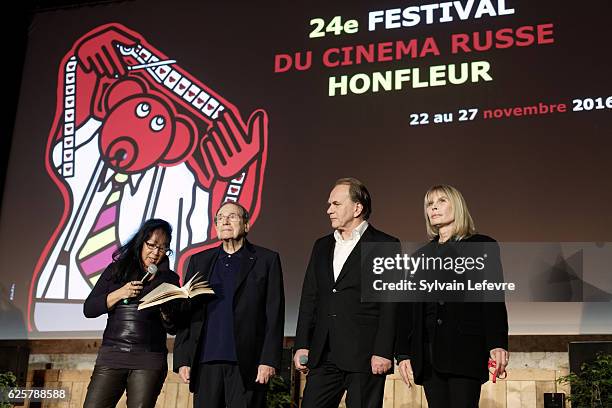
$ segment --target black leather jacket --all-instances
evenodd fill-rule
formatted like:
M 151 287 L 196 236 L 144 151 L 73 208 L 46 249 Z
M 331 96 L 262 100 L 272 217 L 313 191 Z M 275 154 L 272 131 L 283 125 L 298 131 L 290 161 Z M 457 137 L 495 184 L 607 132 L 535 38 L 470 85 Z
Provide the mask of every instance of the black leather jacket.
M 127 304 L 120 302 L 107 314 L 109 315 L 107 325 L 103 337 L 102 346 L 111 346 L 122 351 L 138 351 L 167 352 L 166 343 L 166 326 L 161 318 L 159 308 L 153 307 L 141 310 L 137 310 L 138 305 L 134 303 Z
M 174 328 L 172 324 L 162 319 L 159 307 L 152 307 L 137 311 L 138 300 L 162 283 L 167 282 L 179 286 L 179 278 L 175 273 L 167 268 L 166 264 L 162 263 L 159 270 L 152 281 L 146 283 L 140 295 L 126 304 L 121 301 L 108 310 L 106 302 L 108 294 L 121 287 L 126 283 L 116 283 L 111 276 L 114 264 L 109 265 L 100 277 L 84 304 L 84 313 L 86 317 L 97 317 L 108 312 L 108 319 L 103 337 L 102 346 L 109 346 L 124 351 L 138 351 L 167 352 L 166 343 L 166 333 L 174 334 Z

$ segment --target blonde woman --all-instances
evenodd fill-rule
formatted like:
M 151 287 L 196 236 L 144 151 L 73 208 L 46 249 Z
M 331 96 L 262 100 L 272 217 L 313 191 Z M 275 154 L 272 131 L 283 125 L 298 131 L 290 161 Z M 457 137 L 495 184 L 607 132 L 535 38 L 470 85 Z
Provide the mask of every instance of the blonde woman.
M 503 377 L 508 363 L 508 327 L 505 303 L 453 302 L 440 301 L 424 303 L 403 303 L 399 313 L 396 353 L 402 378 L 410 387 L 411 381 L 424 386 L 429 408 L 467 408 L 478 407 L 481 385 L 489 379 L 489 359 L 495 360 L 496 377 Z M 487 236 L 478 234 L 464 198 L 458 190 L 448 185 L 436 185 L 427 190 L 424 199 L 424 211 L 427 234 L 431 241 L 421 250 L 431 255 L 442 254 L 449 242 L 490 242 L 497 248 L 493 239 Z

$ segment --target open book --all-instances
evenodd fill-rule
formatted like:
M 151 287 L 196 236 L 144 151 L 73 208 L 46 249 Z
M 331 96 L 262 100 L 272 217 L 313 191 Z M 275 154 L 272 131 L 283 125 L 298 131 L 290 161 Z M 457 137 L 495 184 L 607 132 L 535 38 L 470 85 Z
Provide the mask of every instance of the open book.
M 208 282 L 201 280 L 201 275 L 197 272 L 189 281 L 179 288 L 179 287 L 169 283 L 162 283 L 142 298 L 138 307 L 138 310 L 158 305 L 174 299 L 183 298 L 191 298 L 203 294 L 214 294 L 214 291 L 208 286 Z

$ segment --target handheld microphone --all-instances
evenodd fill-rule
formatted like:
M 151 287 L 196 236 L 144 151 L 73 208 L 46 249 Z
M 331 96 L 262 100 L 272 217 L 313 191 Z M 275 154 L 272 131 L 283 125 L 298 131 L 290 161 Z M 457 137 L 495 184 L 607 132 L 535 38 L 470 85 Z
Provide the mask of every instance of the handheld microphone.
M 308 362 L 308 356 L 306 355 L 301 355 L 299 358 L 299 363 L 302 365 L 306 365 Z
M 151 264 L 147 267 L 147 271 L 146 273 L 140 282 L 143 283 L 149 278 L 154 276 L 157 273 L 158 269 L 157 265 L 153 264 Z
M 151 277 L 152 277 L 157 273 L 158 269 L 157 265 L 153 264 L 151 264 L 147 267 L 147 271 L 143 278 L 139 281 L 144 284 L 145 281 Z M 123 301 L 124 305 L 129 303 L 129 299 L 125 298 Z

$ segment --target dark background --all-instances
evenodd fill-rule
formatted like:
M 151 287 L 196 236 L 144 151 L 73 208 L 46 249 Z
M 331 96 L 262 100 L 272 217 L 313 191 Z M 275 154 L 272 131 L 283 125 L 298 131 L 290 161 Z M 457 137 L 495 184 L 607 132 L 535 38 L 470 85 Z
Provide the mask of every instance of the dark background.
M 612 96 L 610 69 L 608 3 L 602 0 L 568 4 L 552 1 L 506 1 L 516 11 L 514 15 L 390 30 L 367 31 L 367 12 L 427 2 L 387 1 L 334 2 L 330 4 L 244 3 L 157 0 L 151 1 L 98 2 L 78 7 L 46 3 L 23 4 L 14 17 L 15 29 L 7 35 L 13 49 L 6 92 L 8 101 L 2 139 L 2 166 L 8 165 L 0 224 L 0 244 L 6 254 L 0 271 L 2 286 L 15 285 L 15 305 L 25 307 L 29 280 L 41 250 L 58 223 L 63 205 L 59 193 L 44 170 L 44 150 L 54 114 L 59 61 L 81 35 L 102 24 L 116 21 L 143 35 L 148 41 L 239 108 L 244 117 L 259 107 L 269 112 L 269 153 L 264 182 L 261 212 L 249 238 L 254 242 L 280 251 L 285 275 L 287 336 L 294 334 L 302 278 L 314 239 L 330 232 L 325 203 L 334 180 L 349 175 L 363 180 L 373 196 L 373 225 L 408 242 L 425 240 L 422 196 L 430 185 L 447 182 L 463 191 L 479 230 L 501 241 L 612 241 L 612 195 L 609 160 L 612 115 L 609 109 L 486 121 L 456 122 L 442 125 L 409 126 L 411 112 L 455 112 L 460 108 L 488 108 L 522 106 L 544 103 L 566 103 L 571 110 L 573 98 Z M 492 82 L 417 89 L 407 86 L 401 91 L 327 97 L 328 76 L 472 61 L 490 61 Z M 611 304 L 510 304 L 512 333 L 610 333 Z M 318 57 L 328 47 L 422 38 L 431 35 L 439 41 L 441 56 L 331 69 L 323 68 Z M 542 23 L 555 24 L 555 44 L 451 56 L 446 44 L 450 34 Z M 335 15 L 359 19 L 360 30 L 358 34 L 308 40 L 310 18 L 321 17 L 327 21 Z M 274 54 L 312 50 L 315 58 L 311 70 L 273 74 Z M 14 131 L 11 123 L 18 107 Z

